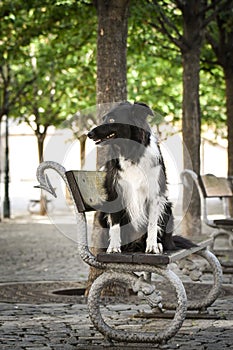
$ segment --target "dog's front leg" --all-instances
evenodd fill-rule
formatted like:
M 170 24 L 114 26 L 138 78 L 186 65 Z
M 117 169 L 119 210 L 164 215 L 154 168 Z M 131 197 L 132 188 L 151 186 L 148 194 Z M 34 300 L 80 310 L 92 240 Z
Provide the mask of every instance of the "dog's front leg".
M 109 245 L 107 249 L 107 253 L 120 253 L 121 251 L 121 239 L 120 228 L 118 224 L 117 226 L 111 227 L 109 231 Z
M 159 201 L 153 201 L 150 203 L 149 212 L 148 229 L 148 233 L 146 245 L 146 252 L 149 253 L 159 254 L 163 253 L 163 247 L 161 243 L 158 243 L 158 226 L 159 206 Z

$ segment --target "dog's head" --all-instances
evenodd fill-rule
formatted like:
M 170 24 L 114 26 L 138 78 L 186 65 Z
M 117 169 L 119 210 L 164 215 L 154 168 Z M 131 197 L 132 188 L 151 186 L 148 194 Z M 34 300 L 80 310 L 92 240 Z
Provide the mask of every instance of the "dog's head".
M 123 102 L 113 109 L 103 117 L 103 123 L 93 129 L 88 133 L 88 137 L 94 141 L 96 145 L 114 144 L 120 146 L 119 139 L 122 143 L 122 139 L 135 141 L 143 145 L 147 136 L 150 131 L 150 129 L 145 117 L 149 115 L 153 115 L 152 111 L 146 104 L 140 103 L 136 103 L 132 104 L 128 102 Z

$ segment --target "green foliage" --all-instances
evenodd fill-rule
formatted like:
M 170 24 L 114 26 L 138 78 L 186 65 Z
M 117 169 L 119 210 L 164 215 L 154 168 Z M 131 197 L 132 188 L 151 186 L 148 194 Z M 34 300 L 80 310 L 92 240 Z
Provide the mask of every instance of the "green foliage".
M 144 2 L 132 1 L 131 12 L 131 16 L 129 20 L 128 57 L 128 92 L 131 99 L 142 100 L 150 104 L 157 113 L 154 122 L 159 124 L 164 117 L 168 120 L 174 122 L 181 120 L 182 116 L 182 69 L 181 54 L 176 45 L 178 39 L 181 39 L 182 31 L 182 13 L 178 5 L 178 1 L 156 1 L 149 0 Z M 218 133 L 225 135 L 226 130 L 225 93 L 222 69 L 216 65 L 216 59 L 210 45 L 204 45 L 202 52 L 202 68 L 200 76 L 200 101 L 202 113 L 202 123 L 210 126 Z M 163 35 L 161 32 L 162 27 Z
M 224 79 L 222 70 L 217 67 L 211 66 L 207 71 L 201 70 L 200 97 L 202 116 L 202 123 L 212 127 L 216 134 L 221 134 L 221 136 L 226 136 L 226 118 L 225 96 L 225 92 Z
M 9 109 L 9 115 L 28 121 L 35 131 L 35 123 L 46 126 L 51 125 L 57 125 L 70 114 L 74 114 L 77 110 L 95 102 L 95 87 L 93 83 L 93 77 L 95 77 L 95 30 L 89 30 L 90 27 L 94 29 L 96 25 L 95 11 L 88 1 L 44 1 L 16 1 L 13 5 L 11 1 L 4 2 L 0 7 L 1 25 L 1 32 L 0 49 L 1 59 L 0 63 L 1 67 L 9 65 L 11 74 L 11 84 L 7 87 L 10 94 Z
M 134 1 L 131 7 L 131 16 L 129 20 L 128 49 L 128 91 L 129 99 L 144 101 L 152 107 L 155 112 L 155 118 L 151 121 L 156 124 L 160 124 L 163 119 L 166 116 L 175 122 L 181 118 L 182 108 L 182 69 L 180 53 L 170 41 L 150 24 L 153 19 L 152 8 L 154 11 L 154 5 L 148 2 L 138 2 Z
M 18 0 L 6 0 L 0 4 L 0 67 L 3 72 L 0 78 L 1 96 L 0 101 L 2 105 L 4 97 L 4 84 L 3 73 L 10 68 L 10 83 L 7 87 L 9 94 L 9 114 L 14 117 L 32 122 L 31 126 L 35 129 L 35 121 L 40 126 L 58 125 L 69 116 L 73 115 L 79 110 L 83 110 L 95 104 L 96 98 L 96 39 L 97 17 L 95 8 L 91 0 L 82 1 L 70 0 L 30 0 L 26 1 Z M 167 14 L 173 26 L 170 34 L 174 39 L 181 27 L 182 16 L 174 1 L 141 1 L 131 0 L 128 42 L 128 99 L 145 102 L 151 106 L 156 113 L 153 123 L 158 124 L 166 117 L 170 121 L 175 122 L 181 119 L 182 113 L 182 65 L 180 52 L 172 42 L 156 28 L 156 21 L 161 20 L 163 12 Z M 224 90 L 222 70 L 217 66 L 212 64 L 214 57 L 210 46 L 206 45 L 202 53 L 203 58 L 200 89 L 201 93 L 202 121 L 210 125 L 214 125 L 217 131 L 225 126 Z

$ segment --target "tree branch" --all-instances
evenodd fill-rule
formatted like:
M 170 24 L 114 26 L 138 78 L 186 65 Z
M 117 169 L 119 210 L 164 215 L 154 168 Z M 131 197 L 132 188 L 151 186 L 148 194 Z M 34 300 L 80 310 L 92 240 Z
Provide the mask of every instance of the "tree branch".
M 180 10 L 183 10 L 184 6 L 183 1 L 179 0 L 175 0 L 175 2 L 177 6 Z
M 200 13 L 200 15 L 206 14 L 208 11 L 213 10 L 213 11 L 209 16 L 205 18 L 203 22 L 202 29 L 206 27 L 216 16 L 219 12 L 225 9 L 230 5 L 232 5 L 232 0 L 224 0 L 226 1 L 220 0 L 212 0 L 212 3 L 204 8 Z
M 211 46 L 215 53 L 218 58 L 219 51 L 218 53 L 218 44 L 217 42 L 210 33 L 211 32 L 206 32 L 206 34 L 205 35 L 207 40 Z
M 173 22 L 172 23 L 169 19 L 163 12 L 160 5 L 158 5 L 157 0 L 153 0 L 153 3 L 156 8 L 159 15 L 157 18 L 159 25 L 155 23 L 148 23 L 151 25 L 162 33 L 166 35 L 170 40 L 172 42 L 182 50 L 186 49 L 187 47 L 187 43 L 185 43 L 184 38 L 180 33 L 178 29 Z M 172 35 L 171 32 L 175 32 L 176 36 Z
M 9 103 L 14 104 L 19 100 L 20 97 L 23 93 L 26 87 L 27 86 L 34 82 L 36 78 L 35 77 L 25 82 L 19 89 L 15 95 L 14 98 L 12 98 L 11 102 Z

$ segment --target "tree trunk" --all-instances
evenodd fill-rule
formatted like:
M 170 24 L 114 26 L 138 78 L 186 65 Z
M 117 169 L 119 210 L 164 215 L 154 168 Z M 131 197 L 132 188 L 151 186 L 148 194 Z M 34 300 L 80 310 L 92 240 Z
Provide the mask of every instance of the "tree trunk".
M 40 134 L 42 133 L 37 133 L 39 134 L 36 134 L 37 139 L 38 153 L 39 159 L 39 163 L 43 162 L 43 161 L 44 141 L 46 136 L 46 133 Z M 40 208 L 39 215 L 44 216 L 46 215 L 47 211 L 47 200 L 46 196 L 43 191 L 41 191 L 40 200 Z
M 207 37 L 217 58 L 218 64 L 223 68 L 226 88 L 226 108 L 227 120 L 228 142 L 228 176 L 233 176 L 233 67 L 232 63 L 233 49 L 233 31 L 232 26 L 233 12 L 233 4 L 229 0 L 226 5 L 221 12 L 217 13 L 216 19 L 216 23 L 218 30 L 218 35 L 213 36 L 211 29 L 207 34 Z M 229 199 L 230 209 L 229 207 L 231 216 L 233 216 L 233 201 Z
M 184 168 L 188 169 L 192 169 L 198 174 L 200 174 L 200 121 L 199 84 L 200 60 L 200 51 L 202 43 L 202 28 L 203 19 L 200 14 L 201 12 L 202 1 L 190 0 L 192 1 L 187 1 L 183 9 L 184 32 L 183 35 L 185 45 L 182 51 L 183 73 L 183 108 L 182 129 L 183 141 L 184 145 L 183 150 Z M 183 213 L 184 217 L 183 224 L 183 234 L 187 236 L 198 236 L 201 232 L 200 205 L 200 200 L 198 192 L 194 184 L 192 191 L 192 183 L 190 186 L 184 188 L 183 199 Z
M 228 176 L 233 176 L 233 68 L 231 64 L 229 67 L 225 67 L 224 69 L 224 73 L 226 86 L 226 107 L 227 118 L 228 140 Z M 229 207 L 231 216 L 233 216 L 233 202 L 231 199 L 229 202 Z M 233 178 L 232 180 L 232 185 L 233 183 Z
M 81 164 L 81 168 L 82 170 L 85 164 L 85 159 L 86 143 L 87 136 L 86 134 L 82 134 L 79 138 L 80 146 L 80 158 Z
M 98 27 L 97 40 L 97 104 L 116 102 L 126 100 L 127 96 L 127 75 L 126 56 L 127 42 L 128 20 L 128 14 L 129 0 L 98 0 L 97 3 Z
M 2 86 L 0 100 L 0 122 L 2 121 L 2 117 L 5 116 L 6 120 L 5 139 L 5 167 L 4 186 L 5 192 L 4 190 L 3 213 L 3 217 L 10 218 L 11 212 L 10 206 L 9 189 L 9 146 L 8 141 L 9 133 L 8 120 L 9 122 L 10 103 L 9 98 L 10 94 L 11 76 L 11 69 L 9 65 L 3 63 L 0 67 L 0 75 Z M 0 219 L 1 222 L 1 216 Z
M 98 18 L 97 55 L 97 104 L 102 105 L 106 103 L 110 103 L 124 101 L 127 99 L 127 74 L 126 55 L 127 41 L 128 19 L 129 0 L 111 0 L 107 1 L 103 0 L 97 0 L 96 3 Z M 98 213 L 96 213 L 94 220 L 92 239 L 92 251 L 95 255 L 102 250 L 106 249 L 108 242 L 108 238 L 105 231 L 100 227 L 98 220 Z M 87 296 L 90 287 L 94 280 L 100 275 L 102 271 L 94 268 L 90 268 L 86 293 Z M 104 161 L 106 154 L 97 152 L 97 168 L 100 168 Z M 117 288 L 112 287 L 112 290 Z
M 199 94 L 199 53 L 195 50 L 182 55 L 183 57 L 183 112 L 182 125 L 183 147 L 183 155 L 184 169 L 193 169 L 198 175 L 200 172 L 200 117 Z M 200 235 L 201 231 L 200 208 L 200 198 L 196 186 L 192 184 L 189 179 L 186 179 L 190 182 L 188 187 L 184 187 L 183 198 L 183 211 L 184 215 L 183 224 L 183 234 L 186 236 L 195 236 Z

